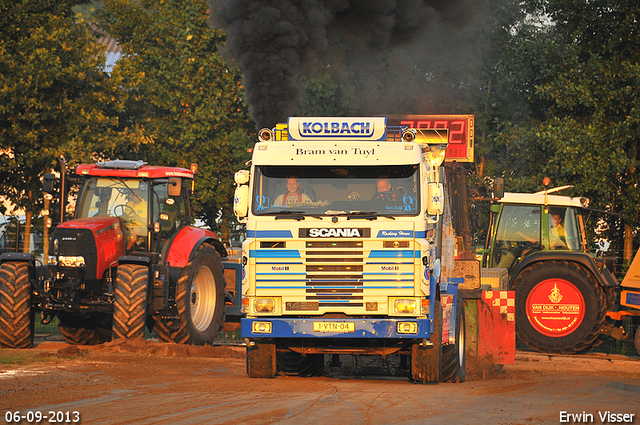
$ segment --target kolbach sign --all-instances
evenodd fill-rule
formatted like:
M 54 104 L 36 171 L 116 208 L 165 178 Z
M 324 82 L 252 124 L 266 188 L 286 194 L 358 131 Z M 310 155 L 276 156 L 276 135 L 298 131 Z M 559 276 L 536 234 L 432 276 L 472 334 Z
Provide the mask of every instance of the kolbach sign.
M 387 117 L 387 126 L 405 126 L 418 129 L 449 129 L 449 141 L 446 153 L 445 162 L 474 162 L 474 115 L 393 115 Z
M 290 117 L 287 124 L 288 132 L 288 140 L 293 141 L 316 140 L 327 140 L 376 141 L 383 140 L 386 136 L 386 118 L 381 117 L 373 118 L 336 118 L 314 117 L 310 118 Z

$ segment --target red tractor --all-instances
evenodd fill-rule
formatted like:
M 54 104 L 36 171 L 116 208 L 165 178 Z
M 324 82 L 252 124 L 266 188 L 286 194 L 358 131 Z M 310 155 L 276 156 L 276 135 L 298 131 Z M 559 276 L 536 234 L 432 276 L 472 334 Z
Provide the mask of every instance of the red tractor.
M 62 336 L 71 344 L 97 344 L 113 338 L 128 338 L 144 335 L 145 326 L 155 330 L 160 340 L 199 345 L 212 343 L 222 325 L 225 306 L 225 281 L 222 258 L 227 257 L 227 250 L 211 231 L 193 227 L 188 198 L 195 171 L 182 168 L 150 166 L 144 162 L 119 160 L 77 166 L 74 178 L 62 177 L 61 204 L 64 211 L 65 187 L 73 180 L 81 185 L 75 207 L 75 219 L 59 224 L 53 232 L 48 253 L 42 266 L 33 254 L 5 253 L 0 256 L 0 347 L 27 348 L 33 345 L 35 313 L 40 311 L 42 323 L 48 323 L 57 315 Z M 51 192 L 52 175 L 45 179 L 45 192 Z

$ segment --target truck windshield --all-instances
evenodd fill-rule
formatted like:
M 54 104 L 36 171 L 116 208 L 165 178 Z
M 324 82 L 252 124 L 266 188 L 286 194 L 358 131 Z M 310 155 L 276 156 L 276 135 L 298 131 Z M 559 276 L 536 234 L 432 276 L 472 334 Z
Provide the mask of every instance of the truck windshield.
M 307 166 L 303 167 L 265 166 L 256 167 L 252 208 L 253 213 L 257 215 L 269 215 L 288 214 L 317 216 L 318 215 L 364 214 L 372 216 L 415 216 L 420 212 L 419 195 L 418 165 L 402 165 L 398 166 Z

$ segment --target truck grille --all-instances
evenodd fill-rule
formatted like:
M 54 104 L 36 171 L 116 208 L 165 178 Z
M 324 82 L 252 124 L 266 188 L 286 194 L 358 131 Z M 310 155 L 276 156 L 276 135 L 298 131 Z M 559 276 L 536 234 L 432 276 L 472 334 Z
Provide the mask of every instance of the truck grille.
M 255 252 L 256 262 L 256 287 L 258 296 L 281 294 L 283 298 L 292 297 L 312 303 L 318 303 L 321 308 L 335 308 L 331 311 L 340 311 L 344 308 L 363 307 L 368 293 L 382 297 L 381 293 L 387 294 L 390 288 L 396 292 L 401 291 L 405 294 L 412 295 L 414 286 L 413 266 L 414 254 L 410 243 L 404 244 L 401 249 L 376 244 L 380 249 L 368 249 L 366 241 L 315 241 L 306 241 L 302 250 L 290 249 L 294 245 L 272 249 L 263 249 Z

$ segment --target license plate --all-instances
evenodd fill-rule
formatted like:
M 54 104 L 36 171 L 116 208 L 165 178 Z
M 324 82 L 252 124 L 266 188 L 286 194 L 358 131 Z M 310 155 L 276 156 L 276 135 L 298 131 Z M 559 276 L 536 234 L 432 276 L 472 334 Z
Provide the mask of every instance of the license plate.
M 355 323 L 351 322 L 313 322 L 313 332 L 323 332 L 344 333 L 355 332 Z

